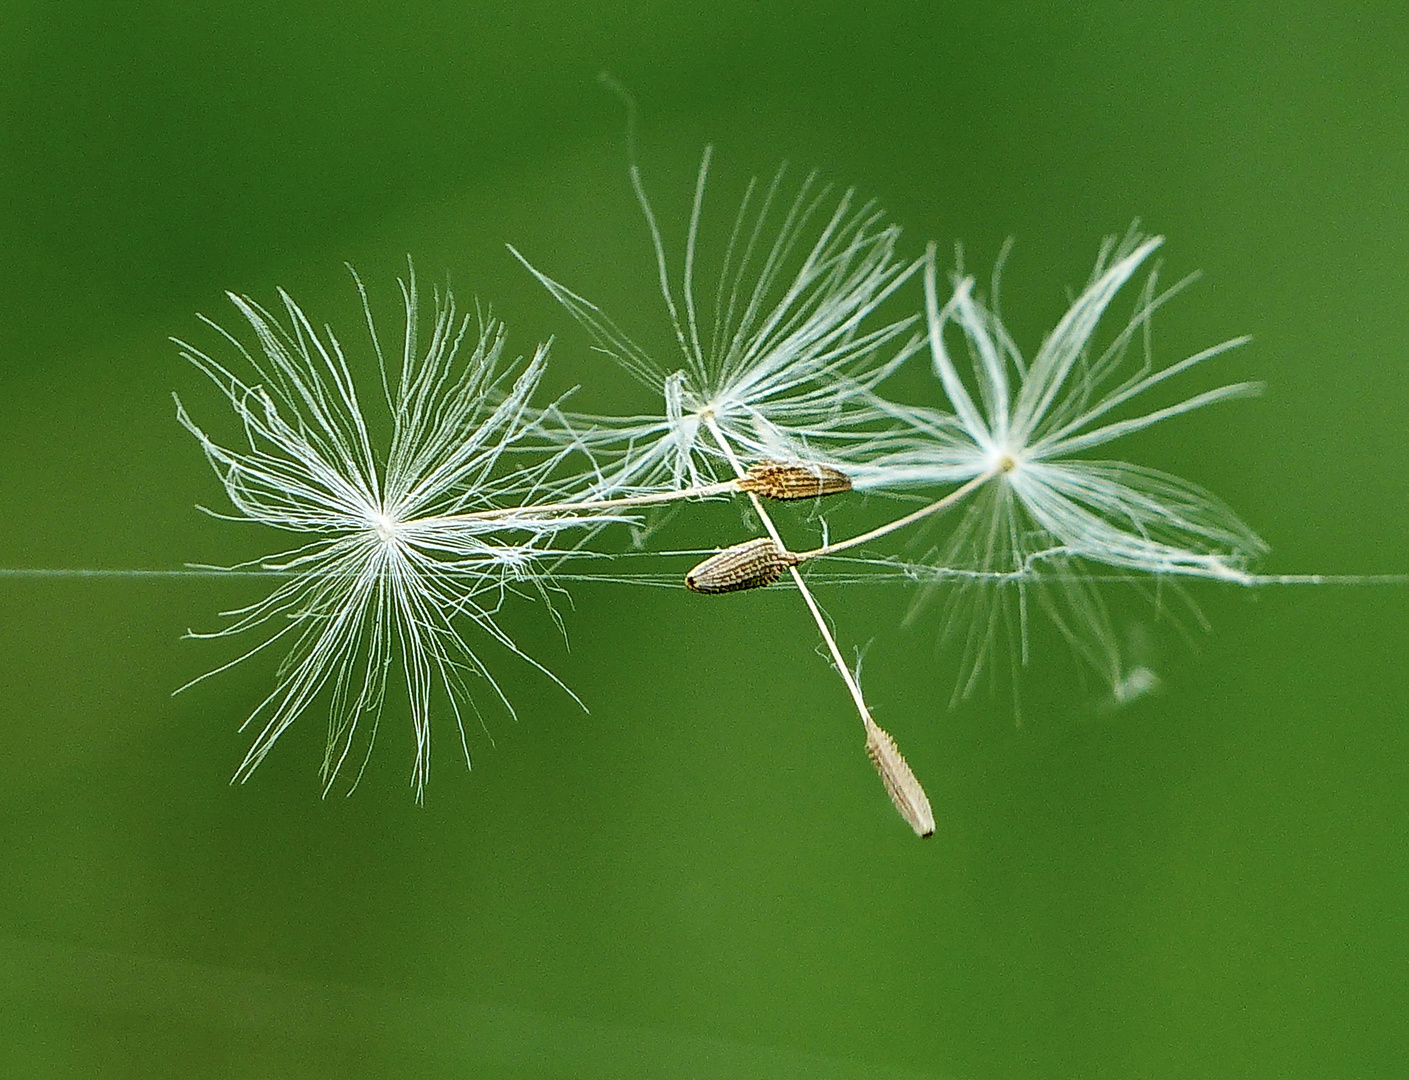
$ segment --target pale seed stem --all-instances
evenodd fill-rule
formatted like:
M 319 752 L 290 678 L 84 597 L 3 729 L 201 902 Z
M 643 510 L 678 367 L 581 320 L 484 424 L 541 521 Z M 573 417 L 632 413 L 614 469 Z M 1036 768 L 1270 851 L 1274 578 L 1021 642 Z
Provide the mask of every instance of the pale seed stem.
M 934 502 L 913 512 L 860 535 L 805 552 L 789 554 L 798 562 L 835 554 L 861 545 L 904 528 L 927 517 L 946 510 L 1001 473 L 1001 467 L 981 474 Z
M 897 810 L 919 837 L 927 837 L 933 834 L 935 826 L 932 810 L 922 786 L 899 751 L 892 737 L 877 725 L 872 717 L 858 683 L 849 668 L 818 604 L 795 564 L 790 564 L 787 568 L 804 600 L 831 655 L 835 667 L 847 688 L 857 709 L 867 736 L 867 752 Z M 757 494 L 748 490 L 748 495 L 766 530 L 780 552 L 786 552 L 786 546 Z M 731 445 L 712 418 L 708 418 L 705 423 L 740 478 L 746 474 Z
M 606 499 L 571 501 L 514 507 L 497 508 L 417 520 L 419 522 L 448 523 L 511 519 L 515 517 L 554 513 L 570 513 L 575 511 L 626 508 L 661 504 L 691 498 L 706 498 L 716 496 L 737 494 L 742 490 L 737 480 L 731 480 L 672 491 Z
M 787 501 L 822 497 L 851 489 L 850 480 L 843 473 L 825 466 L 812 466 L 773 461 L 761 462 L 745 471 L 731 453 L 730 458 L 738 474 L 738 478 L 679 490 L 595 500 L 568 501 L 520 507 L 498 508 L 417 520 L 417 524 L 436 524 L 483 521 L 511 521 L 516 517 L 566 513 L 588 510 L 609 510 L 663 504 L 686 499 L 699 499 L 747 492 L 757 506 L 759 494 L 771 499 Z

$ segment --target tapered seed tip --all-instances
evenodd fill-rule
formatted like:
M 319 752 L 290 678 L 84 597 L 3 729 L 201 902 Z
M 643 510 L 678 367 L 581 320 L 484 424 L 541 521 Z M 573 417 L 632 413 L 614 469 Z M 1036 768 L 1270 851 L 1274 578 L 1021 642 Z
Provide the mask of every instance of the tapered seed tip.
M 927 838 L 935 832 L 935 822 L 931 806 L 923 787 L 900 752 L 893 738 L 873 721 L 866 719 L 867 736 L 866 753 L 877 771 L 894 806 L 919 838 Z

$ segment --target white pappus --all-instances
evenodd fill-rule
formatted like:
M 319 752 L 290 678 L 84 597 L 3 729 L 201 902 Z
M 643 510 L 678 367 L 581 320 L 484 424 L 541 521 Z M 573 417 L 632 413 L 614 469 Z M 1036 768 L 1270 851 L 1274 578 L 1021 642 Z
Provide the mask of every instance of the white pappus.
M 475 334 L 448 290 L 436 292 L 428 340 L 419 334 L 420 300 L 413 271 L 401 285 L 406 326 L 398 356 L 384 355 L 361 281 L 355 276 L 376 361 L 385 415 L 369 416 L 342 347 L 330 327 L 320 334 L 292 298 L 280 290 L 286 324 L 246 297 L 229 295 L 259 342 L 254 350 L 210 320 L 254 375 L 239 375 L 201 350 L 178 340 L 182 354 L 221 390 L 241 426 L 240 443 L 217 442 L 177 403 L 177 418 L 199 441 L 235 509 L 232 520 L 257 522 L 309 538 L 299 546 L 227 569 L 269 571 L 281 580 L 264 599 L 229 613 L 229 625 L 202 638 L 262 633 L 264 639 L 219 672 L 277 643 L 286 649 L 273 689 L 245 721 L 259 731 L 235 778 L 246 780 L 289 725 L 326 694 L 331 715 L 322 772 L 325 795 L 358 744 L 365 769 L 393 671 L 405 685 L 416 748 L 411 780 L 419 799 L 429 774 L 433 699 L 442 688 L 469 762 L 463 708 L 474 707 L 466 679 L 479 677 L 512 714 L 512 706 L 462 630 L 470 626 L 509 652 L 524 655 L 494 621 L 507 592 L 530 590 L 547 597 L 546 561 L 561 556 L 549 544 L 563 530 L 613 520 L 608 512 L 536 511 L 533 505 L 576 494 L 582 480 L 562 467 L 571 447 L 547 445 L 544 413 L 529 406 L 547 360 L 543 345 L 528 362 L 506 360 L 504 325 L 481 312 Z

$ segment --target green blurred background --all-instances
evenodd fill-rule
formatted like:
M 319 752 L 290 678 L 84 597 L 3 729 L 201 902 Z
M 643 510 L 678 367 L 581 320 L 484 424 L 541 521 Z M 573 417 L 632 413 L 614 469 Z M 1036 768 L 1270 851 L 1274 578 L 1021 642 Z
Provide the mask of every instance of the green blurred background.
M 514 607 L 507 625 L 589 703 L 590 716 L 527 667 L 493 656 L 522 718 L 489 714 L 466 774 L 445 721 L 425 807 L 412 803 L 410 724 L 393 708 L 364 783 L 352 798 L 318 798 L 322 718 L 300 721 L 246 787 L 227 786 L 248 742 L 236 727 L 270 685 L 271 664 L 254 663 L 173 699 L 169 691 L 234 652 L 178 637 L 259 592 L 250 581 L 0 580 L 0 1067 L 3 1076 L 1010 1077 L 1392 1077 L 1409 1057 L 1409 696 L 1403 587 L 1193 590 L 1212 632 L 1121 607 L 1122 624 L 1163 678 L 1162 692 L 1115 711 L 1047 629 L 1019 683 L 1022 725 L 1005 675 L 953 709 L 954 656 L 936 647 L 937 612 L 901 626 L 909 598 L 901 585 L 820 589 L 849 649 L 863 644 L 872 703 L 930 788 L 940 831 L 920 844 L 894 815 L 861 752 L 861 730 L 789 591 L 719 598 L 601 585 L 574 587 L 569 652 L 536 608 Z M 1138 218 L 1168 237 L 1166 272 L 1206 277 L 1160 316 L 1155 345 L 1166 360 L 1243 331 L 1256 337 L 1205 379 L 1265 378 L 1266 397 L 1197 414 L 1130 443 L 1129 454 L 1214 487 L 1273 545 L 1267 570 L 1359 573 L 1407 569 L 1409 346 L 1409 22 L 1403 5 L 1286 4 L 661 4 L 107 3 L 9 0 L 0 15 L 0 567 L 159 567 L 252 557 L 279 539 L 195 513 L 221 496 L 195 444 L 174 422 L 171 389 L 207 419 L 222 408 L 165 338 L 200 334 L 197 310 L 229 320 L 226 287 L 269 301 L 279 284 L 360 345 L 346 259 L 385 297 L 410 251 L 424 275 L 496 304 L 519 350 L 556 333 L 554 389 L 578 384 L 595 408 L 649 406 L 503 251 L 508 240 L 655 345 L 667 344 L 645 233 L 626 181 L 621 107 L 594 80 L 608 68 L 639 96 L 641 160 L 669 239 L 677 243 L 701 146 L 716 143 L 717 209 L 783 158 L 877 198 L 906 229 L 907 252 L 960 239 L 978 269 L 1015 235 L 1004 296 L 1011 329 L 1031 349 L 1087 275 L 1099 238 Z M 701 547 L 748 536 L 736 509 L 680 520 L 671 539 Z M 838 531 L 880 519 L 888 508 L 859 502 L 836 511 Z

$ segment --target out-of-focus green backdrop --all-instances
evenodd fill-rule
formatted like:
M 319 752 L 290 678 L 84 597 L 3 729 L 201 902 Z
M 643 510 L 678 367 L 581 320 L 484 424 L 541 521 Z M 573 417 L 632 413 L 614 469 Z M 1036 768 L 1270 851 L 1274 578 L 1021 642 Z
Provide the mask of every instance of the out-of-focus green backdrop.
M 953 709 L 954 656 L 936 649 L 937 612 L 904 626 L 904 586 L 822 587 L 848 649 L 865 644 L 869 696 L 930 788 L 940 829 L 920 844 L 894 815 L 861 752 L 861 728 L 789 591 L 719 598 L 607 585 L 574 587 L 569 652 L 536 608 L 511 609 L 507 625 L 588 702 L 589 716 L 529 668 L 495 657 L 522 718 L 489 713 L 467 774 L 446 718 L 425 807 L 412 804 L 410 726 L 393 706 L 361 789 L 320 801 L 321 717 L 297 723 L 247 786 L 227 786 L 248 742 L 236 729 L 273 677 L 255 662 L 173 699 L 170 690 L 234 654 L 179 635 L 259 593 L 247 580 L 0 580 L 0 1073 L 8 1077 L 1019 1077 L 1393 1076 L 1409 1061 L 1409 690 L 1404 587 L 1191 590 L 1213 630 L 1120 608 L 1163 690 L 1116 710 L 1045 629 L 1020 680 L 1021 726 L 1006 675 Z M 1168 237 L 1167 274 L 1206 273 L 1156 324 L 1165 360 L 1244 331 L 1256 338 L 1205 378 L 1265 378 L 1266 397 L 1197 414 L 1130 444 L 1130 454 L 1213 487 L 1271 542 L 1270 571 L 1409 570 L 1409 73 L 1404 5 L 1237 4 L 659 4 L 9 2 L 0 23 L 0 567 L 158 568 L 255 556 L 280 540 L 194 511 L 222 498 L 195 444 L 174 422 L 171 389 L 207 419 L 222 408 L 165 337 L 199 335 L 198 310 L 229 320 L 227 287 L 269 301 L 280 284 L 362 347 L 345 260 L 386 297 L 409 251 L 424 275 L 496 304 L 520 351 L 555 333 L 553 389 L 579 384 L 594 408 L 649 407 L 503 250 L 509 240 L 654 345 L 668 345 L 645 232 L 627 183 L 621 107 L 594 79 L 608 68 L 641 100 L 641 163 L 676 252 L 701 146 L 714 142 L 721 213 L 747 176 L 787 159 L 877 198 L 905 228 L 908 253 L 961 240 L 976 269 L 1016 236 L 1004 290 L 1011 329 L 1031 349 L 1087 274 L 1099 239 L 1137 218 Z M 678 520 L 671 538 L 703 547 L 748 535 L 736 510 Z M 880 519 L 885 506 L 839 509 L 838 529 Z

